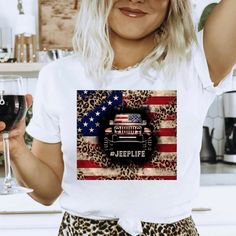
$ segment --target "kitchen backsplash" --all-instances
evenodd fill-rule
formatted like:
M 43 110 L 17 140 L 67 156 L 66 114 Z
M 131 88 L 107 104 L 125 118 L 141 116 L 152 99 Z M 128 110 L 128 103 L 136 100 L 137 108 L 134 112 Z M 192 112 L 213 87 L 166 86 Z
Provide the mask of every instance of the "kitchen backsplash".
M 223 159 L 224 151 L 224 141 L 225 137 L 224 122 L 224 116 L 223 99 L 223 95 L 219 95 L 221 96 L 217 96 L 213 103 L 209 109 L 204 123 L 204 126 L 208 126 L 210 130 L 214 129 L 212 142 L 217 154 L 217 160 L 221 160 Z M 234 71 L 233 89 L 231 90 L 236 90 L 236 68 Z

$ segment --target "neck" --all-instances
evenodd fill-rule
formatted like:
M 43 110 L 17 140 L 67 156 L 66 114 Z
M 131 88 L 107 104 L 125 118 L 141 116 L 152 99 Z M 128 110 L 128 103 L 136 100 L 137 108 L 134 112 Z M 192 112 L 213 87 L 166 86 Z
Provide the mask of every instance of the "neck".
M 152 51 L 155 46 L 154 37 L 155 36 L 151 35 L 142 39 L 135 40 L 131 39 L 125 39 L 118 36 L 111 32 L 110 37 L 111 45 L 114 51 L 114 57 L 113 66 L 116 68 L 120 69 L 124 69 L 128 67 L 133 66 L 140 62 Z

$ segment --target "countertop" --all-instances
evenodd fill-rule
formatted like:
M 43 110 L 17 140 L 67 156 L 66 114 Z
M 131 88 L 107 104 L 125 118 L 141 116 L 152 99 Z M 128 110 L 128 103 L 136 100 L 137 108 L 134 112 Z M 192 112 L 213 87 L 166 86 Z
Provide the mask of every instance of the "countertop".
M 208 163 L 201 163 L 201 170 L 200 185 L 203 186 L 223 185 L 236 185 L 236 164 L 229 164 L 221 162 L 219 162 L 214 164 Z M 0 178 L 4 178 L 4 169 L 2 165 L 0 165 Z
M 200 180 L 201 186 L 216 185 L 236 185 L 236 164 L 230 164 L 222 162 L 219 162 L 214 164 L 208 163 L 201 163 L 201 178 Z
M 24 78 L 37 78 L 40 70 L 47 64 L 43 63 L 0 63 L 0 73 L 4 75 L 15 74 L 20 75 Z

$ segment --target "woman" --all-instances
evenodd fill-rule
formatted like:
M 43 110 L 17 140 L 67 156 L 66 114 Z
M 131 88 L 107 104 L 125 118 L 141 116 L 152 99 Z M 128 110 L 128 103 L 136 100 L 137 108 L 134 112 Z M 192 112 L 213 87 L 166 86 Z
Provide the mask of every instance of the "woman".
M 191 217 L 191 203 L 198 190 L 200 169 L 199 158 L 202 126 L 207 110 L 217 94 L 229 89 L 231 85 L 229 73 L 236 60 L 236 38 L 234 10 L 236 6 L 235 0 L 223 0 L 215 9 L 206 24 L 204 32 L 199 34 L 197 43 L 191 19 L 189 2 L 185 0 L 82 0 L 75 33 L 74 43 L 77 54 L 50 64 L 41 71 L 34 103 L 33 118 L 27 130 L 34 138 L 32 150 L 28 150 L 23 140 L 24 122 L 10 132 L 10 143 L 13 168 L 19 182 L 23 185 L 34 189 L 31 197 L 45 205 L 50 205 L 61 194 L 60 200 L 62 208 L 66 211 L 61 225 L 59 235 L 198 235 Z M 81 155 L 86 155 L 81 148 L 75 137 L 80 138 L 79 129 L 76 122 L 80 119 L 77 113 L 83 108 L 78 105 L 83 100 L 82 91 L 87 94 L 95 90 L 130 90 L 140 90 L 177 91 L 177 143 L 177 179 L 170 181 L 119 181 L 81 180 L 76 164 Z M 89 124 L 85 122 L 81 124 L 85 127 Z M 28 103 L 31 104 L 31 99 L 28 95 Z M 1 129 L 5 128 L 2 122 Z

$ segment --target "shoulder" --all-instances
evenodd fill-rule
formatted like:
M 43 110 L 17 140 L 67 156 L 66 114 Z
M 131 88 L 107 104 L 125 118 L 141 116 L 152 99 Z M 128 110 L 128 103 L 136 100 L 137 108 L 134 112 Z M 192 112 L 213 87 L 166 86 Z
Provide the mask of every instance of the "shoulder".
M 45 77 L 45 76 L 50 77 L 57 77 L 67 73 L 69 70 L 71 74 L 72 72 L 76 73 L 76 71 L 81 70 L 83 69 L 81 57 L 78 53 L 76 53 L 69 56 L 65 57 L 62 58 L 49 63 L 42 68 L 39 74 L 39 78 L 40 80 L 42 76 Z

